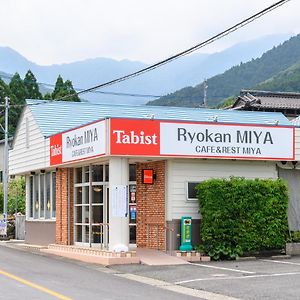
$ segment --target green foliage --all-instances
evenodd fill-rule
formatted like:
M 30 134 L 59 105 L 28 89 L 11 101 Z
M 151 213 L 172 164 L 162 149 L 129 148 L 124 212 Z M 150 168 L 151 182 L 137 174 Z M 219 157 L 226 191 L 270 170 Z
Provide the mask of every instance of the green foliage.
M 219 109 L 227 108 L 232 106 L 234 104 L 235 100 L 235 98 L 233 97 L 229 97 L 219 104 L 218 104 L 216 108 Z
M 20 178 L 16 178 L 9 181 L 8 193 L 8 197 L 7 210 L 8 215 L 11 215 L 17 212 L 24 214 L 25 214 L 25 189 L 26 191 L 25 184 L 25 179 L 26 178 L 22 177 Z M 3 186 L 1 183 L 0 188 L 0 211 L 3 212 L 3 201 L 4 197 L 3 192 Z
M 253 180 L 233 177 L 229 179 L 212 179 L 199 184 L 197 188 L 200 210 L 202 216 L 201 231 L 202 248 L 215 260 L 227 258 L 233 259 L 246 253 L 272 249 L 282 249 L 285 243 L 288 230 L 287 214 L 288 198 L 287 185 L 280 179 L 276 180 L 266 179 L 257 179 Z
M 71 81 L 69 80 L 67 80 L 64 82 L 62 77 L 59 75 L 56 82 L 54 91 L 53 92 L 51 96 L 52 99 L 55 100 L 57 99 L 58 100 L 66 96 L 71 95 L 73 95 L 72 96 L 65 99 L 67 101 L 80 102 L 80 100 L 74 89 Z
M 233 67 L 222 74 L 210 78 L 206 81 L 208 86 L 207 93 L 208 104 L 212 107 L 217 105 L 226 98 L 238 95 L 241 89 L 253 89 L 261 83 L 275 76 L 295 64 L 300 62 L 300 35 L 297 35 L 280 45 L 264 53 L 261 57 Z M 184 106 L 193 107 L 203 103 L 204 87 L 204 82 L 194 87 L 187 87 L 153 101 L 148 102 L 149 105 L 163 105 Z M 299 79 L 298 75 L 290 81 L 291 87 L 285 88 L 277 87 L 276 90 L 283 91 L 287 91 L 300 92 Z M 263 88 L 269 90 L 268 85 Z M 270 90 L 275 91 L 271 86 Z
M 300 231 L 291 231 L 290 234 L 288 241 L 289 242 L 295 242 L 299 243 L 300 241 Z
M 26 74 L 24 79 L 24 83 L 26 90 L 26 99 L 43 99 L 42 95 L 39 90 L 39 85 L 38 87 L 37 81 L 34 75 L 31 71 L 32 70 L 28 70 Z

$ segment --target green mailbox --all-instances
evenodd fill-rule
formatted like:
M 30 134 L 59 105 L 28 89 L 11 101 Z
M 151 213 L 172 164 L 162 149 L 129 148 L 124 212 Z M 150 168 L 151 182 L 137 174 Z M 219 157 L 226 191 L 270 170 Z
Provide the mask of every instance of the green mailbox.
M 181 251 L 191 251 L 193 248 L 191 243 L 192 239 L 192 218 L 190 217 L 182 217 L 181 220 L 181 245 L 179 249 Z

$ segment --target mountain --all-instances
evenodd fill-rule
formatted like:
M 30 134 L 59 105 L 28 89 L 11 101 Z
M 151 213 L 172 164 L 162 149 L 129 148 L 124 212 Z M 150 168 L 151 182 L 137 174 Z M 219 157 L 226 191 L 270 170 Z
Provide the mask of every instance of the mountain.
M 221 74 L 212 77 L 207 80 L 208 89 L 207 90 L 207 101 L 209 106 L 214 106 L 218 104 L 223 100 L 229 97 L 237 95 L 241 89 L 262 88 L 268 88 L 265 82 L 264 86 L 259 84 L 265 81 L 270 82 L 271 78 L 278 80 L 279 73 L 284 71 L 300 61 L 300 34 L 279 45 L 280 46 L 275 47 L 263 54 L 260 58 L 254 59 L 246 63 L 241 63 L 233 67 Z M 203 103 L 204 83 L 202 83 L 193 87 L 187 87 L 148 103 L 152 105 L 165 105 L 188 106 L 198 106 Z M 283 74 L 287 74 L 288 70 Z
M 196 53 L 177 60 L 172 63 L 163 66 L 136 78 L 102 89 L 100 93 L 94 93 L 84 94 L 83 97 L 93 102 L 126 103 L 145 103 L 154 98 L 146 97 L 114 96 L 101 93 L 111 91 L 121 93 L 149 94 L 158 96 L 167 94 L 190 85 L 195 85 L 203 81 L 204 78 L 208 78 L 223 72 L 232 66 L 260 56 L 264 52 L 288 38 L 288 34 L 282 35 L 274 35 L 238 44 L 218 53 L 210 54 L 202 54 Z M 136 61 L 123 60 L 119 61 L 107 58 L 96 58 L 72 63 L 47 66 L 42 66 L 34 63 L 28 60 L 14 50 L 7 47 L 0 47 L 0 70 L 12 74 L 18 71 L 22 77 L 29 68 L 33 72 L 39 82 L 54 84 L 59 73 L 65 79 L 70 79 L 75 87 L 80 88 L 86 88 L 103 83 L 116 78 L 138 70 L 147 66 L 147 64 Z
M 300 59 L 299 62 L 295 64 L 271 78 L 261 83 L 254 88 L 258 90 L 263 90 L 277 92 L 300 92 Z

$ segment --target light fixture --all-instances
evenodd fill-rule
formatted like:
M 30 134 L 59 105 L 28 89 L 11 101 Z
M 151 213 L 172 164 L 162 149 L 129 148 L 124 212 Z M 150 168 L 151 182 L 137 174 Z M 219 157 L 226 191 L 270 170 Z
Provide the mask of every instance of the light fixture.
M 50 210 L 51 206 L 50 201 L 49 199 L 47 202 L 47 209 Z
M 37 200 L 35 203 L 35 209 L 38 210 L 39 208 L 39 202 Z
M 95 192 L 101 192 L 102 190 L 102 188 L 98 186 L 94 186 L 93 189 Z

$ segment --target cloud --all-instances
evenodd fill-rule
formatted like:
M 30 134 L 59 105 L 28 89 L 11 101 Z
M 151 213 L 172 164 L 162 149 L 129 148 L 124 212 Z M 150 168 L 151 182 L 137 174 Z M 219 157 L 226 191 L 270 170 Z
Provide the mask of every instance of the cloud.
M 1 46 L 10 46 L 34 62 L 41 64 L 48 64 L 68 62 L 93 57 L 109 57 L 119 59 L 127 59 L 151 62 L 164 58 L 204 40 L 271 4 L 275 0 L 254 0 L 250 1 L 230 0 L 223 1 L 217 0 L 153 0 L 149 1 L 131 0 L 112 0 L 108 1 L 100 0 L 11 0 L 1 2 L 0 19 L 0 40 Z M 298 14 L 300 7 L 300 3 L 296 1 L 291 1 L 283 6 L 237 32 L 207 48 L 201 52 L 209 52 L 218 50 L 244 40 L 253 39 L 263 35 L 287 32 L 298 33 L 300 29 L 298 23 Z

